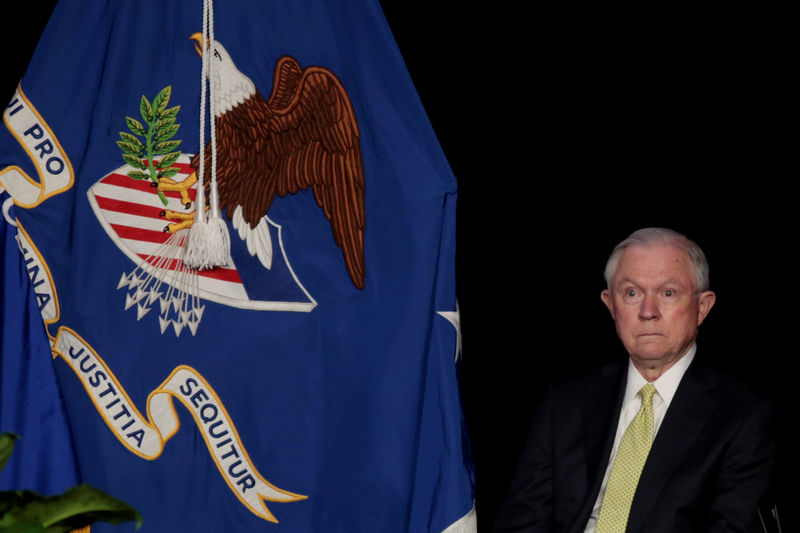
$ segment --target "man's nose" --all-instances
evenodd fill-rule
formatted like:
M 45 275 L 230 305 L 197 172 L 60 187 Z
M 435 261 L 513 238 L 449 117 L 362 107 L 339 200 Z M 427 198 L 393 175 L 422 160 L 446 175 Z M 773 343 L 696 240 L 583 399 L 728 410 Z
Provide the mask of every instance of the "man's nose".
M 649 294 L 643 298 L 639 313 L 639 318 L 642 320 L 651 320 L 659 318 L 660 316 L 657 299 L 655 295 Z

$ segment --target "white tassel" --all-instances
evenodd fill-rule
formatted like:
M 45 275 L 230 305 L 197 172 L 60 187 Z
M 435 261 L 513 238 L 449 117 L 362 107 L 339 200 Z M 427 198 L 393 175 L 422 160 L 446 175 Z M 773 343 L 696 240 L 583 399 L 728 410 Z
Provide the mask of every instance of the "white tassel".
M 183 260 L 186 265 L 190 268 L 201 270 L 211 269 L 214 266 L 208 261 L 209 226 L 206 220 L 198 221 L 196 220 L 192 227 L 190 228 Z
M 212 218 L 200 223 L 195 223 L 190 230 L 184 262 L 187 266 L 200 270 L 205 270 L 230 265 L 230 239 L 227 226 L 222 218 Z
M 218 196 L 216 171 L 217 165 L 215 120 L 216 108 L 213 72 L 215 68 L 214 61 L 209 60 L 210 46 L 215 42 L 213 20 L 213 0 L 203 0 L 203 24 L 201 84 L 200 137 L 200 151 L 196 203 L 196 212 L 194 225 L 190 228 L 188 240 L 183 261 L 188 267 L 200 270 L 207 270 L 232 264 L 230 257 L 230 238 L 227 226 L 220 213 Z M 203 151 L 205 126 L 206 92 L 207 82 L 209 87 L 209 100 L 211 143 L 211 158 L 212 162 L 209 205 L 210 203 L 210 215 L 206 218 L 205 207 L 205 159 Z

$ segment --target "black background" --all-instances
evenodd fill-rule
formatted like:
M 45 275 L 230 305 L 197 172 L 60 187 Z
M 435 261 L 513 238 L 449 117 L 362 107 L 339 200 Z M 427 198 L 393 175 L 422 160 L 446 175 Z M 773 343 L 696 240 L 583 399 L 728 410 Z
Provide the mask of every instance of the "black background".
M 800 428 L 800 411 L 796 391 L 798 313 L 796 191 L 797 170 L 788 154 L 796 152 L 796 86 L 789 84 L 797 61 L 788 62 L 787 14 L 747 10 L 662 7 L 611 8 L 607 6 L 519 7 L 523 3 L 467 4 L 453 1 L 383 0 L 384 10 L 424 105 L 459 184 L 457 273 L 463 335 L 462 393 L 476 467 L 479 530 L 487 533 L 501 502 L 528 423 L 545 384 L 552 376 L 586 366 L 615 350 L 623 356 L 610 317 L 599 299 L 605 260 L 612 247 L 638 227 L 659 226 L 674 228 L 698 242 L 708 255 L 717 303 L 701 330 L 699 354 L 776 401 L 781 413 L 782 445 L 795 448 L 788 431 Z M 8 102 L 56 2 L 32 0 L 0 8 L 6 30 L 1 33 L 0 99 Z M 789 500 L 798 495 L 789 482 L 798 476 L 798 461 L 784 456 L 781 470 L 782 519 L 794 525 Z

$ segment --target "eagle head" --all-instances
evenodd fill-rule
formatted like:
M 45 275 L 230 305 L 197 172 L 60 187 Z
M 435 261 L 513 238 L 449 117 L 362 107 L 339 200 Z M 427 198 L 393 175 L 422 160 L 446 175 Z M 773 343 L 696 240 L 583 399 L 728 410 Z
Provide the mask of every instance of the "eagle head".
M 211 54 L 209 58 L 214 64 L 211 74 L 211 80 L 213 84 L 216 109 L 215 115 L 220 116 L 243 102 L 256 92 L 255 86 L 251 80 L 238 69 L 227 51 L 217 40 L 211 42 Z M 194 46 L 198 54 L 202 56 L 203 52 L 202 44 L 203 40 L 202 34 L 198 32 L 189 37 L 195 42 Z

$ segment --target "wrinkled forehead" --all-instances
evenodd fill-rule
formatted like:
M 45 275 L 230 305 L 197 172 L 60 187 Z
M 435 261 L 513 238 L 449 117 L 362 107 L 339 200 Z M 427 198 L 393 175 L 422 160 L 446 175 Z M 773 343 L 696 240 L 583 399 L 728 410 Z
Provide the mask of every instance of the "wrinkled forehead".
M 665 282 L 669 281 L 680 282 L 694 287 L 696 283 L 691 260 L 687 251 L 679 245 L 673 244 L 661 244 L 643 245 L 636 244 L 627 248 L 620 257 L 614 277 L 614 285 L 623 280 L 640 281 L 660 281 Z

